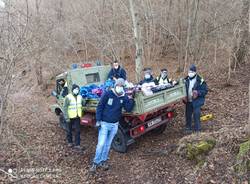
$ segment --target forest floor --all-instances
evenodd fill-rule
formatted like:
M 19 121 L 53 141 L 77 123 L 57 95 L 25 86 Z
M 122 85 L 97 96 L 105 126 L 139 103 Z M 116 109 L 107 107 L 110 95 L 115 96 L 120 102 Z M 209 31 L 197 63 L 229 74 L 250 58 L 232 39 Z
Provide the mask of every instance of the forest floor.
M 204 75 L 209 87 L 209 92 L 206 98 L 206 104 L 203 108 L 202 114 L 212 113 L 215 117 L 211 120 L 206 122 L 202 122 L 202 134 L 184 135 L 183 128 L 185 124 L 184 113 L 184 104 L 179 104 L 176 116 L 163 133 L 159 135 L 149 133 L 137 139 L 135 143 L 129 147 L 128 152 L 124 154 L 118 153 L 111 150 L 110 157 L 110 162 L 111 168 L 107 171 L 100 171 L 95 175 L 90 175 L 88 171 L 95 152 L 97 140 L 97 129 L 82 127 L 81 132 L 81 144 L 87 148 L 83 154 L 76 153 L 67 147 L 65 137 L 65 133 L 59 126 L 57 116 L 48 111 L 49 106 L 55 102 L 55 99 L 49 95 L 50 91 L 42 91 L 31 84 L 29 86 L 25 85 L 13 89 L 9 97 L 13 103 L 12 106 L 13 111 L 8 118 L 9 131 L 3 133 L 9 136 L 9 137 L 1 141 L 0 158 L 0 183 L 106 183 L 145 183 L 149 184 L 172 183 L 239 183 L 237 182 L 247 183 L 247 177 L 249 177 L 249 173 L 240 178 L 233 170 L 240 140 L 226 136 L 241 129 L 247 124 L 248 118 L 248 108 L 249 102 L 248 98 L 250 75 L 250 64 L 246 64 L 238 69 L 232 76 L 231 85 L 225 85 L 227 74 L 227 69 L 211 73 L 205 67 L 201 67 L 200 72 Z M 207 155 L 205 164 L 202 166 L 197 166 L 194 162 L 181 157 L 177 154 L 175 149 L 181 139 L 192 139 L 201 137 L 207 135 L 214 135 L 218 139 L 218 143 L 212 151 Z M 230 146 L 229 143 L 235 143 L 235 146 Z M 24 75 L 24 81 L 29 84 Z M 220 140 L 225 138 L 225 142 Z

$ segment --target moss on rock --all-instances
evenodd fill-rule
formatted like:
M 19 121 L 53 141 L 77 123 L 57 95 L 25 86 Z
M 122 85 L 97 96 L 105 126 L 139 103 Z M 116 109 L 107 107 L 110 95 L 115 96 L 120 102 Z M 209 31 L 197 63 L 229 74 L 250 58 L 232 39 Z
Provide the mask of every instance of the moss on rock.
M 249 140 L 245 142 L 240 144 L 239 153 L 237 155 L 236 159 L 237 163 L 235 167 L 236 172 L 241 173 L 245 173 L 249 171 L 250 171 L 250 162 L 249 158 L 250 152 L 250 140 Z
M 197 143 L 191 143 L 187 144 L 187 157 L 188 159 L 196 161 L 198 163 L 203 160 L 204 155 L 208 154 L 214 147 L 216 143 L 216 141 L 214 140 L 203 140 Z

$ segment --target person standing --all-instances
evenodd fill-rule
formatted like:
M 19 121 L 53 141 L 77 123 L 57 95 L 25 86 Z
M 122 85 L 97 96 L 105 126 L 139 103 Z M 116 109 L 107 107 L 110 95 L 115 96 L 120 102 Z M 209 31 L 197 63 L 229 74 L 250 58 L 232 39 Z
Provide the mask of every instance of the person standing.
M 107 162 L 110 149 L 113 140 L 118 130 L 119 122 L 122 116 L 122 110 L 123 108 L 128 112 L 132 111 L 134 104 L 134 100 L 132 96 L 126 96 L 124 89 L 125 82 L 123 78 L 118 78 L 113 89 L 104 93 L 101 98 L 97 107 L 96 114 L 96 126 L 99 127 L 98 139 L 98 143 L 97 143 L 95 156 L 93 160 L 93 163 L 90 169 L 90 173 L 95 173 L 97 168 L 97 167 L 101 167 L 105 170 L 109 169 Z
M 79 152 L 83 150 L 82 149 L 80 146 L 80 118 L 82 117 L 83 113 L 83 106 L 85 103 L 85 101 L 79 93 L 80 91 L 79 85 L 73 84 L 72 87 L 72 93 L 69 93 L 65 98 L 63 106 L 64 112 L 64 117 L 67 124 L 67 135 L 68 147 L 72 148 L 72 147 L 77 151 Z M 73 144 L 72 134 L 72 130 L 73 124 L 75 127 L 75 144 Z
M 119 64 L 117 60 L 116 59 L 113 63 L 112 69 L 110 71 L 108 75 L 108 79 L 115 80 L 119 79 L 117 78 L 123 78 L 126 82 L 127 78 L 125 69 L 122 68 Z
M 207 85 L 203 78 L 197 74 L 197 70 L 195 65 L 193 63 L 189 68 L 188 75 L 185 79 L 187 98 L 185 102 L 186 104 L 186 131 L 187 133 L 191 133 L 193 129 L 192 128 L 192 117 L 193 115 L 194 123 L 194 131 L 197 132 L 201 131 L 200 119 L 201 111 L 201 106 L 203 106 L 205 101 L 205 97 L 208 92 Z

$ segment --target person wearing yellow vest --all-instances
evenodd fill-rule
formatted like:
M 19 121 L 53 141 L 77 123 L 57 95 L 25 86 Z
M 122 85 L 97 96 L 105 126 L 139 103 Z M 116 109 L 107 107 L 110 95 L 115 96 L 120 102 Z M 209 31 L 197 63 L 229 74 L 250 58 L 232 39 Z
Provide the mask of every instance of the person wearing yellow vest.
M 155 83 L 157 85 L 167 85 L 170 84 L 168 85 L 172 84 L 172 80 L 168 78 L 168 73 L 167 69 L 161 69 L 161 73 L 157 78 L 156 76 Z
M 74 146 L 74 148 L 76 151 L 80 151 L 82 150 L 80 146 L 80 118 L 82 117 L 83 113 L 83 106 L 85 102 L 85 101 L 79 93 L 80 91 L 79 85 L 73 84 L 72 87 L 72 93 L 69 93 L 65 98 L 63 107 L 64 109 L 64 116 L 65 120 L 67 123 L 67 139 L 69 148 Z M 73 145 L 72 134 L 72 130 L 73 124 L 75 127 L 75 145 Z

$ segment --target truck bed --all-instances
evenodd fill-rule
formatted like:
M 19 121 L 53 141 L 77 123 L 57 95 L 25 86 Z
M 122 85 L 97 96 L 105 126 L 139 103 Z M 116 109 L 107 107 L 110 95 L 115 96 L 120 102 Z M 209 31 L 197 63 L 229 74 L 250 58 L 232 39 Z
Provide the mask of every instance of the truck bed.
M 164 90 L 157 92 L 152 95 L 148 96 L 146 96 L 141 92 L 136 93 L 134 100 L 135 100 L 135 105 L 131 113 L 127 113 L 130 114 L 138 115 L 142 114 L 159 109 L 163 108 L 169 104 L 180 101 L 184 98 L 186 97 L 186 92 L 185 85 L 181 79 L 179 83 L 179 84 L 175 86 L 172 88 Z M 99 99 L 90 99 L 92 100 L 87 100 L 86 107 L 85 105 L 84 110 L 87 112 L 95 112 L 97 105 L 98 105 Z

